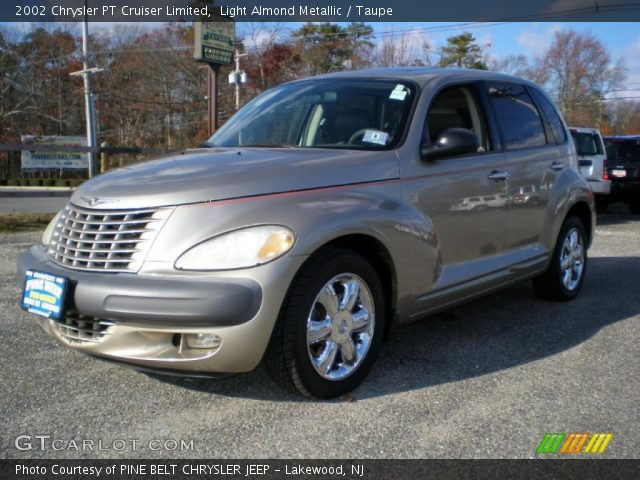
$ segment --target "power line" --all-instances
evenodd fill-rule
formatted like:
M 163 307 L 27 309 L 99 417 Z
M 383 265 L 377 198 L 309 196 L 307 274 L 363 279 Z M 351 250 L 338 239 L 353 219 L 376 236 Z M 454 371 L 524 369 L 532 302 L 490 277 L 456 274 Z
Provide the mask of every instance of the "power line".
M 559 15 L 569 16 L 581 13 L 598 13 L 602 11 L 616 11 L 640 7 L 640 2 L 631 2 L 606 5 L 599 5 L 595 2 L 593 7 L 583 7 L 561 10 L 553 12 L 507 17 L 491 22 L 464 22 L 448 25 L 440 25 L 420 27 L 414 27 L 406 29 L 366 32 L 367 37 L 377 38 L 400 35 L 433 32 L 440 32 L 491 27 L 503 25 L 516 21 L 549 19 Z M 338 37 L 344 39 L 364 34 L 364 31 L 346 32 L 329 32 L 318 35 L 291 37 L 285 41 L 278 41 L 277 44 L 293 45 L 302 40 L 313 40 L 324 41 L 333 37 Z M 92 55 L 124 53 L 138 53 L 168 51 L 190 51 L 192 46 L 177 46 L 175 47 L 123 48 L 117 49 L 99 50 L 92 52 Z M 30 63 L 33 65 L 61 59 L 61 55 L 38 60 Z M 246 50 L 251 49 L 258 50 L 258 46 L 245 46 Z M 15 67 L 16 72 L 22 67 Z M 0 72 L 11 71 L 5 69 Z M 79 55 L 76 51 L 75 55 Z

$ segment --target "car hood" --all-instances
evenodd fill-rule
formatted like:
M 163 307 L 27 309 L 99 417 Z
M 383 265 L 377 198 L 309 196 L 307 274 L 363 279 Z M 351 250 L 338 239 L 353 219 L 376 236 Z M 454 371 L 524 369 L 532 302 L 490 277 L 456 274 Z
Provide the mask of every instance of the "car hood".
M 108 172 L 84 183 L 74 192 L 71 201 L 78 206 L 99 209 L 143 208 L 175 205 L 316 188 L 397 178 L 399 174 L 396 154 L 392 151 L 374 152 L 370 151 L 296 148 L 208 148 L 192 150 Z

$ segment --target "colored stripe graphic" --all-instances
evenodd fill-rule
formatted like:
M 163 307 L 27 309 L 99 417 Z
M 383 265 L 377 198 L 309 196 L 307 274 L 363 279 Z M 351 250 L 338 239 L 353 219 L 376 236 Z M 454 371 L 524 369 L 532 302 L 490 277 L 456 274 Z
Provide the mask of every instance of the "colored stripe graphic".
M 581 433 L 546 433 L 536 451 L 537 454 L 552 454 L 556 453 L 565 454 L 576 454 L 580 453 L 595 454 L 603 454 L 613 437 L 613 433 L 597 433 L 591 434 L 587 432 Z
M 565 453 L 569 454 L 578 453 L 580 449 L 587 439 L 590 433 L 571 433 L 563 445 L 560 453 Z
M 547 433 L 540 444 L 537 449 L 537 454 L 546 453 L 555 453 L 559 447 L 562 441 L 566 435 L 565 433 Z
M 582 436 L 581 440 L 578 442 L 573 452 L 574 453 L 579 453 L 589 436 L 589 433 L 583 433 Z
M 597 453 L 602 454 L 605 450 L 612 438 L 612 433 L 598 433 L 593 435 L 587 446 L 584 451 L 584 453 L 590 453 L 592 454 Z
M 572 433 L 570 434 L 569 434 L 560 451 L 560 453 L 567 453 L 574 440 L 576 436 L 576 434 Z

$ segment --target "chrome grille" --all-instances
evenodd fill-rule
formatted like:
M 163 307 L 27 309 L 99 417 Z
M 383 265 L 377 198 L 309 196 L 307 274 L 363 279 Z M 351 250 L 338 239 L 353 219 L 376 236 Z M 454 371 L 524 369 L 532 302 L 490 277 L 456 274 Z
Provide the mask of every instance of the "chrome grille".
M 81 314 L 73 309 L 65 313 L 64 318 L 52 321 L 52 325 L 59 334 L 66 339 L 72 342 L 85 342 L 98 343 L 104 339 L 109 334 L 108 328 L 115 324 L 109 320 L 101 319 Z
M 132 210 L 101 210 L 80 208 L 70 203 L 63 210 L 54 230 L 48 250 L 49 256 L 57 263 L 66 267 L 81 270 L 119 272 L 136 272 L 141 266 L 151 242 L 168 216 L 170 209 L 164 208 Z

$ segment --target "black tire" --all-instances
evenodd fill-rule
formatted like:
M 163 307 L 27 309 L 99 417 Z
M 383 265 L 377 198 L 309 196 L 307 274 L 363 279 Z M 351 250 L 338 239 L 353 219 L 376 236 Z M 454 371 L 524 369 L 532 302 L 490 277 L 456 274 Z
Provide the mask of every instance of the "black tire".
M 385 318 L 385 308 L 383 290 L 378 275 L 373 267 L 361 256 L 350 251 L 331 248 L 327 248 L 312 257 L 303 267 L 292 283 L 283 305 L 265 356 L 267 369 L 275 381 L 285 389 L 301 393 L 306 396 L 320 398 L 331 398 L 343 395 L 357 387 L 366 377 L 378 355 L 384 330 Z M 368 299 L 369 306 L 373 305 L 372 334 L 365 333 L 369 347 L 358 362 L 353 361 L 351 366 L 343 357 L 341 348 L 332 336 L 339 334 L 337 327 L 331 329 L 331 334 L 317 344 L 308 345 L 307 326 L 319 305 L 318 296 L 330 282 L 342 275 L 354 275 L 366 285 L 368 292 L 363 293 L 361 288 L 356 299 L 357 305 L 349 311 L 358 313 L 364 304 L 363 295 Z M 331 379 L 323 378 L 312 362 L 313 349 L 317 345 L 327 348 L 330 342 L 340 351 L 333 358 L 342 359 L 342 363 L 336 363 L 336 372 L 341 364 L 354 369 L 346 378 Z M 349 328 L 344 335 L 353 341 L 352 345 L 361 346 L 365 340 Z M 347 290 L 343 290 L 341 298 L 333 296 L 343 301 Z M 331 318 L 328 310 L 323 312 L 327 319 Z M 357 348 L 353 358 L 360 355 Z
M 560 231 L 551 262 L 547 271 L 543 274 L 533 279 L 533 283 L 536 293 L 541 297 L 548 300 L 565 301 L 574 299 L 579 293 L 582 287 L 587 267 L 587 239 L 584 226 L 581 220 L 578 217 L 572 216 L 566 219 Z M 563 280 L 562 259 L 565 251 L 565 242 L 569 234 L 575 231 L 579 237 L 579 241 L 582 245 L 583 257 L 582 267 L 579 275 L 567 286 Z M 570 278 L 574 278 L 573 273 Z
M 629 207 L 631 211 L 631 213 L 635 215 L 639 215 L 640 213 L 640 200 L 635 200 L 629 203 Z

